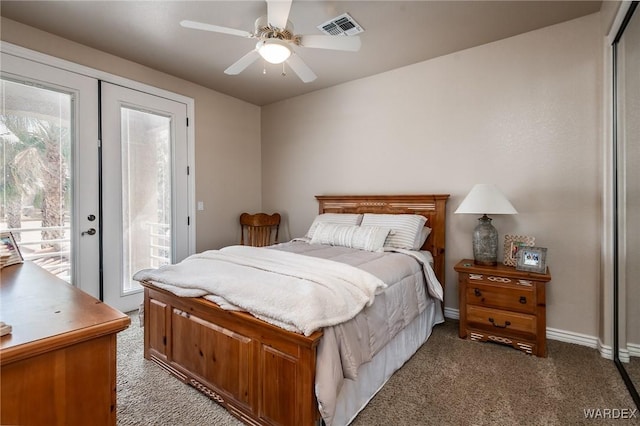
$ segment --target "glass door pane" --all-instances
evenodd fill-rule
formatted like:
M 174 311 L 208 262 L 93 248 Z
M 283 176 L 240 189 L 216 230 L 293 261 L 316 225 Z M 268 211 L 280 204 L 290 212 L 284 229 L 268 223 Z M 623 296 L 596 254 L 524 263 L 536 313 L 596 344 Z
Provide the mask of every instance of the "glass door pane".
M 72 163 L 72 141 L 74 134 L 72 115 L 74 98 L 71 93 L 2 78 L 0 82 L 0 98 L 2 103 L 0 114 L 0 140 L 2 145 L 0 155 L 0 181 L 2 188 L 0 204 L 0 229 L 7 229 L 12 232 L 25 259 L 33 261 L 69 283 L 73 282 L 70 232 L 73 212 L 71 201 L 73 186 L 71 169 Z
M 140 285 L 131 278 L 136 271 L 147 268 L 154 268 L 171 263 L 172 232 L 171 223 L 171 119 L 168 117 L 127 107 L 121 107 L 122 185 L 123 220 L 123 258 L 124 264 L 122 281 L 124 294 L 141 289 Z

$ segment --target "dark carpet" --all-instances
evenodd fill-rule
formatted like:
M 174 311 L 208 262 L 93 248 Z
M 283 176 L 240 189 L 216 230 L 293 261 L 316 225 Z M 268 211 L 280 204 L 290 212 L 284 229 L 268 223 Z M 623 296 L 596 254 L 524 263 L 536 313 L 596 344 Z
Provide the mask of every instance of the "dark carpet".
M 609 416 L 620 415 L 636 408 L 613 362 L 602 358 L 596 350 L 577 345 L 548 340 L 548 358 L 537 358 L 501 345 L 460 340 L 457 336 L 457 321 L 448 320 L 445 324 L 436 326 L 430 339 L 389 381 L 353 422 L 353 426 L 394 425 L 564 425 L 640 424 L 640 413 L 629 419 L 586 418 L 586 412 L 605 417 L 608 409 Z M 117 425 L 202 425 L 233 426 L 242 424 L 210 399 L 172 376 L 154 363 L 143 359 L 143 332 L 136 313 L 131 313 L 132 323 L 128 329 L 118 334 L 117 387 Z

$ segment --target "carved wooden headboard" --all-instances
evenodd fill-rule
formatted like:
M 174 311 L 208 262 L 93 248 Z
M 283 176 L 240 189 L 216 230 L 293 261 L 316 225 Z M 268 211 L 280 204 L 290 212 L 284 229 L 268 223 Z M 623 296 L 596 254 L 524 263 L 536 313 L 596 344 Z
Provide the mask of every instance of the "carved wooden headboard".
M 427 250 L 432 253 L 434 260 L 434 270 L 442 286 L 445 287 L 445 238 L 446 216 L 446 204 L 449 194 L 429 195 L 339 195 L 335 196 L 323 195 L 315 196 L 319 203 L 319 213 L 375 213 L 398 214 L 417 214 L 427 217 L 426 225 L 432 229 L 431 233 L 421 250 Z

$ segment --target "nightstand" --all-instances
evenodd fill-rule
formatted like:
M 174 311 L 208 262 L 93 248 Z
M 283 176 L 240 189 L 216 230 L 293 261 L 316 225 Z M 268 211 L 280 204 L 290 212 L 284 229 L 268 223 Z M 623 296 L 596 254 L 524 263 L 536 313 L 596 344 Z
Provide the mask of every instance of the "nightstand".
M 545 286 L 551 279 L 549 272 L 542 274 L 517 270 L 513 267 L 500 264 L 496 266 L 487 266 L 475 265 L 472 259 L 463 259 L 453 268 L 458 272 L 459 284 L 459 337 L 484 342 L 489 341 L 509 345 L 524 352 L 546 358 L 546 319 Z

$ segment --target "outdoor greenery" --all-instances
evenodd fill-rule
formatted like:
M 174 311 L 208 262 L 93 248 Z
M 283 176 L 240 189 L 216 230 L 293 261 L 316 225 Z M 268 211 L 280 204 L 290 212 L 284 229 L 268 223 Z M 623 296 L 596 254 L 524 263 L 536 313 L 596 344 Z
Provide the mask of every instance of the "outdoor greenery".
M 0 217 L 7 225 L 9 229 L 21 228 L 25 213 L 32 218 L 40 218 L 42 228 L 64 226 L 70 198 L 70 179 L 69 166 L 71 162 L 69 121 L 61 119 L 60 114 L 56 114 L 56 105 L 51 105 L 52 96 L 41 97 L 33 103 L 34 96 L 28 105 L 24 103 L 24 97 L 11 96 L 19 89 L 19 83 L 2 80 L 2 110 L 0 116 L 0 139 L 2 146 L 0 153 L 0 187 L 2 191 L 2 199 L 0 205 Z M 55 240 L 62 239 L 64 233 L 62 229 L 46 230 L 42 231 L 42 240 Z M 53 100 L 60 103 L 59 96 L 69 98 L 69 95 L 54 92 Z M 52 248 L 57 251 L 59 244 L 43 243 L 42 248 Z M 24 211 L 28 206 L 34 211 Z M 21 235 L 15 234 L 17 240 Z

